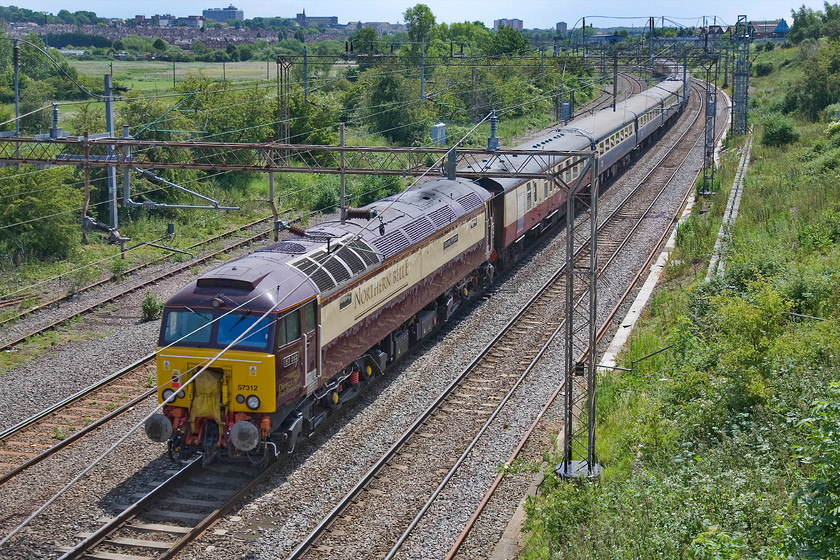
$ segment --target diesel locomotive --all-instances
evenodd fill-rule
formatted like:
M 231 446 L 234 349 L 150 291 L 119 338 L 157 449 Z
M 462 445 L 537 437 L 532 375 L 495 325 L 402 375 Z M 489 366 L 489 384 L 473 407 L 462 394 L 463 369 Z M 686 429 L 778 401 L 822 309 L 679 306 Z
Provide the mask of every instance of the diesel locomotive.
M 539 235 L 563 218 L 565 194 L 550 181 L 517 179 L 513 176 L 503 179 L 436 179 L 364 207 L 344 222 L 327 221 L 299 235 L 265 247 L 204 274 L 177 292 L 164 305 L 157 355 L 157 380 L 162 412 L 151 416 L 145 426 L 149 439 L 167 443 L 172 457 L 201 450 L 209 458 L 219 453 L 248 456 L 256 462 L 295 449 L 295 445 L 361 392 L 371 378 L 380 375 L 453 315 L 461 303 L 479 295 L 496 274 L 518 258 L 528 238 Z M 583 118 L 514 149 L 598 152 L 600 177 L 609 178 L 627 164 L 634 152 L 647 145 L 661 128 L 674 121 L 685 105 L 687 88 L 683 80 L 664 81 L 616 106 Z M 591 180 L 584 158 L 567 157 L 551 163 L 551 168 L 526 171 L 558 173 L 566 183 Z

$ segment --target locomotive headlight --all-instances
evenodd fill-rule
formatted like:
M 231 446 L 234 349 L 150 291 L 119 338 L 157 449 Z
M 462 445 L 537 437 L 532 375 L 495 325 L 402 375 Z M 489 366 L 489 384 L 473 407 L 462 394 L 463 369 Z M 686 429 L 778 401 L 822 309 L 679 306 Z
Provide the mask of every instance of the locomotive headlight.
M 246 405 L 249 409 L 254 410 L 258 409 L 261 403 L 259 398 L 255 395 L 249 395 L 246 399 Z
M 235 399 L 237 403 L 242 404 L 245 402 L 245 396 L 241 394 L 237 394 L 239 395 L 236 395 Z
M 180 390 L 177 395 L 177 398 L 181 399 L 185 398 L 185 392 L 182 390 Z
M 164 389 L 162 393 L 162 397 L 164 401 L 170 401 L 171 398 L 174 393 L 174 390 L 170 388 L 166 388 L 168 389 Z

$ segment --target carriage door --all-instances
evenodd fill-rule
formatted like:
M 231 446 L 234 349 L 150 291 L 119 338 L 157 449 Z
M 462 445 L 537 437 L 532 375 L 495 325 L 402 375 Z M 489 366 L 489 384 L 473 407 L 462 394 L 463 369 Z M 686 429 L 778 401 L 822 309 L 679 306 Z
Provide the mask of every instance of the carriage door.
M 308 394 L 318 386 L 318 355 L 320 351 L 319 334 L 317 327 L 317 301 L 314 299 L 304 305 L 302 309 L 302 320 L 304 352 L 302 366 L 306 373 L 305 378 L 305 382 Z

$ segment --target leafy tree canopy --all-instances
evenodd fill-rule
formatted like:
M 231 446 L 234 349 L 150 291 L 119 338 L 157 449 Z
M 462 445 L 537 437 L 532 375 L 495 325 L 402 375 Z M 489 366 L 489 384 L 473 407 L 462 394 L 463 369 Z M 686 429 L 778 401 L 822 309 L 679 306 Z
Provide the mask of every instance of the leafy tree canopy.
M 424 39 L 428 41 L 431 37 L 431 32 L 435 25 L 436 21 L 435 17 L 429 7 L 424 4 L 418 4 L 413 7 L 409 8 L 404 12 L 403 17 L 405 21 L 410 41 L 415 43 L 419 43 Z

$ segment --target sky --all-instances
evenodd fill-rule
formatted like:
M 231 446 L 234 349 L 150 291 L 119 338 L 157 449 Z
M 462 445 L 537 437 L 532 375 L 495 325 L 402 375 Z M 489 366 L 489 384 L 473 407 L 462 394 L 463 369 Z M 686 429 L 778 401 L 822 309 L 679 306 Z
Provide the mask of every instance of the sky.
M 645 26 L 649 17 L 665 18 L 686 26 L 702 25 L 704 15 L 711 23 L 716 16 L 718 24 L 729 25 L 736 23 L 738 15 L 746 15 L 749 20 L 769 20 L 783 18 L 792 24 L 791 11 L 805 5 L 815 10 L 823 10 L 823 0 L 616 0 L 333 0 L 233 0 L 233 5 L 244 11 L 245 18 L 278 16 L 292 18 L 304 8 L 308 16 L 338 16 L 340 24 L 355 21 L 385 21 L 399 24 L 406 9 L 419 3 L 428 5 L 439 23 L 444 22 L 482 21 L 487 27 L 492 28 L 494 19 L 509 18 L 521 19 L 525 28 L 553 28 L 556 22 L 565 21 L 569 28 L 580 27 L 580 19 L 584 17 L 597 27 L 630 26 Z M 101 17 L 129 18 L 139 14 L 147 16 L 170 13 L 175 16 L 201 15 L 202 9 L 227 7 L 232 0 L 180 0 L 145 0 L 141 3 L 117 2 L 110 0 L 29 0 L 16 5 L 36 11 L 44 11 L 55 14 L 64 9 L 70 11 L 89 10 Z

